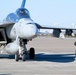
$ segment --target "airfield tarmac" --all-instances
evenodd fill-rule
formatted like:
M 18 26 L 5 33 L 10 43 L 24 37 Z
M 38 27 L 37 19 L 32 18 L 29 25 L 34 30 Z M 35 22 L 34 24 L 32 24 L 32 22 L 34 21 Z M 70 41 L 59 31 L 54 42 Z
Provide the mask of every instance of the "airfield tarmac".
M 47 37 L 38 37 L 32 40 L 33 41 L 28 42 L 27 47 L 28 50 L 30 47 L 34 47 L 36 49 L 36 53 L 35 58 L 34 60 L 30 60 L 28 56 L 27 55 L 26 60 L 24 63 L 21 59 L 17 62 L 14 60 L 14 56 L 12 55 L 4 54 L 6 53 L 0 54 L 0 75 L 76 75 L 76 67 L 75 52 L 75 48 L 74 43 L 76 40 L 75 38 L 68 38 L 62 39 Z

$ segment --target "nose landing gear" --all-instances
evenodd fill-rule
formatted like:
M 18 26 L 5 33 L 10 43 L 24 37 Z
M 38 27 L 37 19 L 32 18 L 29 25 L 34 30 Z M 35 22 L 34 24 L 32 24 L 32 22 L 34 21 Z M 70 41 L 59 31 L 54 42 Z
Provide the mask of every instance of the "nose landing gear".
M 19 59 L 19 57 L 21 57 L 23 62 L 24 61 L 26 60 L 26 55 L 28 54 L 30 59 L 34 59 L 35 57 L 35 49 L 34 48 L 30 48 L 30 50 L 28 52 L 26 48 L 27 41 L 26 40 L 25 44 L 23 40 L 19 38 L 19 50 L 15 55 L 15 61 L 18 61 Z

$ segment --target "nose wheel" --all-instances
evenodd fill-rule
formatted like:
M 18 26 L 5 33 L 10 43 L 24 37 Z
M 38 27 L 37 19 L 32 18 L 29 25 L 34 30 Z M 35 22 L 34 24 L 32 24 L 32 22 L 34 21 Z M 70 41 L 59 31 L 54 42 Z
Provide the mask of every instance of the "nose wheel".
M 18 61 L 19 59 L 19 54 L 15 54 L 15 61 Z
M 22 59 L 22 61 L 25 61 L 26 59 L 26 54 L 18 55 L 20 54 L 15 54 L 15 61 L 19 61 L 19 57 L 23 58 Z
M 34 48 L 30 48 L 29 53 L 29 57 L 30 59 L 34 59 L 35 57 L 35 49 Z
M 35 49 L 34 48 L 30 48 L 29 53 L 29 57 L 30 59 L 34 59 L 35 57 Z M 21 55 L 22 61 L 25 61 L 26 59 L 26 53 L 25 53 Z M 20 54 L 19 56 L 19 54 L 15 54 L 15 61 L 19 61 Z
M 22 61 L 25 61 L 26 59 L 26 54 L 23 54 L 22 57 Z
M 27 51 L 26 45 L 27 43 L 27 39 L 24 43 L 24 40 L 20 38 L 18 38 L 19 40 L 18 39 L 19 45 L 18 43 L 19 47 L 19 50 L 17 54 L 15 54 L 15 61 L 18 61 L 19 59 L 19 57 L 21 57 L 23 62 L 24 61 L 26 60 L 26 55 L 29 54 L 29 58 L 32 59 L 36 58 L 35 57 L 35 49 L 33 47 L 29 49 L 31 50 Z

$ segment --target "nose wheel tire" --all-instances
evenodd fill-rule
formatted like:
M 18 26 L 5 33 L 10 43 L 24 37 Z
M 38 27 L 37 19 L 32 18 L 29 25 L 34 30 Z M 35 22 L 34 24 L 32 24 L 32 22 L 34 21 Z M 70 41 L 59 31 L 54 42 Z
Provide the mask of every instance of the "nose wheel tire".
M 19 59 L 19 55 L 17 54 L 15 54 L 15 61 L 18 61 Z
M 35 49 L 34 48 L 30 48 L 29 53 L 29 57 L 30 59 L 34 59 L 35 57 Z
M 25 61 L 26 59 L 26 54 L 23 54 L 22 57 L 22 61 Z

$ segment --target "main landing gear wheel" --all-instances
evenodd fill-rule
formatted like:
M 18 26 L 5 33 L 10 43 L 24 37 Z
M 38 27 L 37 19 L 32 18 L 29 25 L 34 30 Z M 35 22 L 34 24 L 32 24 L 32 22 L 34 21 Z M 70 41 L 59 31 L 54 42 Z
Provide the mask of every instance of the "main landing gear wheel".
M 35 49 L 34 48 L 30 48 L 29 53 L 29 57 L 30 59 L 34 59 L 35 57 Z
M 76 47 L 76 42 L 74 44 Z
M 26 54 L 23 54 L 22 57 L 22 61 L 25 61 L 26 59 Z
M 19 55 L 17 54 L 15 54 L 15 61 L 18 61 L 19 59 Z

